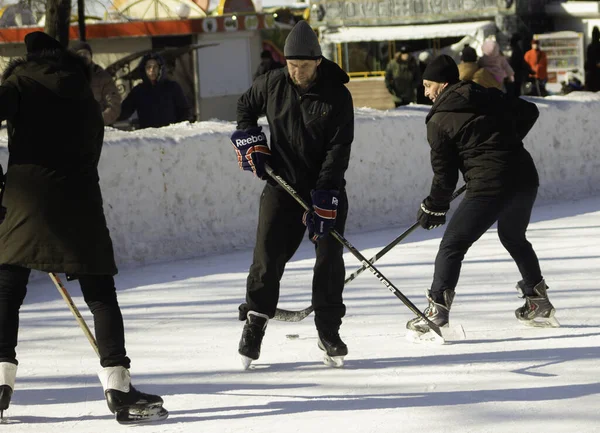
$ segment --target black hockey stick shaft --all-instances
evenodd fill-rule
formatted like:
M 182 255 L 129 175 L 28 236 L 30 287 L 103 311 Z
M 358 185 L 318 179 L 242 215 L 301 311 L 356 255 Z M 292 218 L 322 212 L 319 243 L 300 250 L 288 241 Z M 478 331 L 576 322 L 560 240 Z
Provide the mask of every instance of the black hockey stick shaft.
M 304 309 L 296 311 L 283 310 L 278 308 L 275 316 L 276 320 L 295 322 L 306 318 L 314 309 L 312 305 Z M 387 245 L 368 261 L 373 264 L 406 238 L 411 233 L 419 227 L 419 223 L 416 222 Z M 359 275 L 367 269 L 367 266 L 363 265 L 349 276 L 345 281 L 345 286 L 351 282 Z M 451 195 L 450 201 L 452 201 L 466 191 L 466 185 L 463 185 Z
M 412 232 L 419 227 L 419 222 L 416 222 L 381 250 L 374 256 L 369 260 L 369 264 L 373 264 L 378 260 L 386 254 L 408 236 Z M 366 268 L 364 265 L 353 273 L 345 280 L 345 284 L 347 284 L 354 280 L 356 277 L 366 270 Z M 463 193 L 464 193 L 466 189 L 466 185 L 464 185 L 454 192 L 449 200 L 452 201 Z
M 425 320 L 428 324 L 431 330 L 435 332 L 439 337 L 443 339 L 439 326 L 432 322 L 388 279 L 358 251 L 354 246 L 335 230 L 332 230 L 328 233 L 343 245 L 366 267 L 399 299 L 416 315 Z M 265 171 L 294 198 L 306 211 L 313 212 L 313 210 L 284 179 L 277 175 L 269 165 L 265 164 Z
M 63 298 L 66 302 L 68 306 L 84 333 L 87 338 L 98 356 L 100 357 L 99 349 L 96 341 L 85 321 L 81 315 L 80 312 L 74 303 L 69 293 L 58 276 L 54 273 L 49 273 L 50 278 L 54 283 L 57 289 Z

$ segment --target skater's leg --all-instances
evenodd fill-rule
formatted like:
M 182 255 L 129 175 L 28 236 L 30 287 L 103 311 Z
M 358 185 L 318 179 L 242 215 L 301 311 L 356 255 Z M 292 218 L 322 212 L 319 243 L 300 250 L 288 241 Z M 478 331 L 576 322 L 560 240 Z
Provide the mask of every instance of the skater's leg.
M 441 327 L 446 326 L 449 322 L 449 313 L 454 297 L 454 293 L 459 277 L 463 259 L 472 244 L 478 240 L 495 222 L 503 201 L 497 197 L 466 197 L 459 205 L 449 222 L 443 236 L 435 262 L 434 275 L 432 285 L 427 297 L 429 305 L 424 311 L 424 315 L 432 322 Z M 407 323 L 407 329 L 420 337 L 430 332 L 429 323 L 420 317 L 416 317 Z
M 103 367 L 121 366 L 127 369 L 130 365 L 130 360 L 126 355 L 123 319 L 117 300 L 116 290 L 113 277 L 106 275 L 80 275 L 79 280 L 84 299 L 93 315 L 94 319 L 94 328 L 100 355 L 100 362 Z
M 246 320 L 247 312 L 251 310 L 264 314 L 271 318 L 275 315 L 279 295 L 280 281 L 283 275 L 286 263 L 291 259 L 301 242 L 306 228 L 302 223 L 303 210 L 284 189 L 267 183 L 261 196 L 256 241 L 252 263 L 247 280 L 246 302 L 240 306 L 240 320 Z
M 126 355 L 123 320 L 120 308 L 117 301 L 116 291 L 113 277 L 106 275 L 83 275 L 78 277 L 84 298 L 94 317 L 94 325 L 96 338 L 100 354 L 100 362 L 103 368 L 99 371 L 98 375 L 103 387 L 109 409 L 116 414 L 119 422 L 128 423 L 162 420 L 168 416 L 168 412 L 162 408 L 163 400 L 160 396 L 141 392 L 132 386 L 129 372 L 130 360 Z
M 494 223 L 497 219 L 502 205 L 502 200 L 497 197 L 467 197 L 460 203 L 448 224 L 444 233 L 435 262 L 434 275 L 431 290 L 431 297 L 436 302 L 444 302 L 443 293 L 447 290 L 454 292 L 458 281 L 463 259 L 469 249 Z
M 346 311 L 342 296 L 345 278 L 345 267 L 343 257 L 343 245 L 331 236 L 327 235 L 320 239 L 315 246 L 316 254 L 312 290 L 312 302 L 315 312 L 315 323 L 319 337 L 319 347 L 326 352 L 329 357 L 342 357 L 348 354 L 348 348 L 339 335 L 339 329 Z M 337 215 L 334 228 L 337 232 L 343 235 L 348 212 L 348 202 L 345 190 L 340 192 L 338 202 Z M 337 361 L 341 364 L 341 358 Z
M 288 193 L 280 187 L 267 184 L 261 195 L 258 226 L 253 260 L 247 280 L 246 302 L 239 306 L 239 319 L 246 321 L 239 344 L 238 351 L 241 356 L 244 368 L 248 368 L 251 361 L 259 358 L 261 346 L 269 318 L 274 317 L 279 297 L 280 281 L 283 275 L 286 263 L 290 260 L 300 244 L 305 230 L 302 220 L 303 211 Z
M 29 269 L 11 265 L 0 265 L 0 417 L 3 416 L 3 412 L 9 407 L 13 391 L 16 376 L 17 366 L 16 353 L 15 349 L 17 345 L 19 321 L 19 311 L 26 294 L 26 288 L 30 273 Z
M 17 345 L 19 322 L 19 311 L 24 299 L 26 295 L 28 281 L 30 273 L 30 269 L 12 265 L 0 265 L 0 362 L 9 362 L 17 364 L 15 349 Z
M 516 263 L 522 278 L 522 282 L 523 290 L 525 295 L 532 295 L 534 287 L 542 280 L 542 276 L 537 256 L 531 245 L 526 237 L 526 231 L 529 224 L 532 210 L 537 194 L 537 187 L 531 187 L 517 192 L 507 201 L 498 218 L 498 235 L 501 242 Z

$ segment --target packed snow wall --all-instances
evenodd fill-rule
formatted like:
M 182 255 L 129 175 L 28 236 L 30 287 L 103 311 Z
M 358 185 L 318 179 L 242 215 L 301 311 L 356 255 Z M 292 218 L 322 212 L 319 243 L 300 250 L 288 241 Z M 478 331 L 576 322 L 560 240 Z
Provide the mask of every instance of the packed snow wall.
M 101 183 L 107 220 L 113 238 L 118 264 L 123 265 L 175 259 L 224 252 L 253 246 L 255 234 L 259 200 L 263 182 L 239 170 L 233 149 L 228 139 L 234 128 L 233 123 L 215 121 L 130 132 L 107 130 L 100 166 Z M 429 107 L 410 106 L 388 112 L 357 108 L 355 134 L 350 165 L 346 176 L 350 205 L 347 232 L 350 241 L 352 232 L 414 223 L 418 204 L 428 193 L 432 175 L 424 121 Z M 525 140 L 526 147 L 532 154 L 540 172 L 541 184 L 538 203 L 558 199 L 584 197 L 600 192 L 600 155 L 598 151 L 600 96 L 588 93 L 578 93 L 561 98 L 533 98 L 541 112 L 540 119 Z M 6 168 L 7 152 L 5 147 L 0 150 L 0 160 Z

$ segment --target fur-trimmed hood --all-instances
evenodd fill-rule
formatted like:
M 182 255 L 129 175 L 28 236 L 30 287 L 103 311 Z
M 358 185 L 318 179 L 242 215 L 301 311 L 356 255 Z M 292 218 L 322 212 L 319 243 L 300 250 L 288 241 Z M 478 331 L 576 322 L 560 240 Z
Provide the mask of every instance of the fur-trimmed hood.
M 29 53 L 25 57 L 12 60 L 2 74 L 2 83 L 15 75 L 27 77 L 35 81 L 61 97 L 78 99 L 88 95 L 83 90 L 89 87 L 91 76 L 91 69 L 80 56 L 65 50 L 50 50 L 41 52 Z

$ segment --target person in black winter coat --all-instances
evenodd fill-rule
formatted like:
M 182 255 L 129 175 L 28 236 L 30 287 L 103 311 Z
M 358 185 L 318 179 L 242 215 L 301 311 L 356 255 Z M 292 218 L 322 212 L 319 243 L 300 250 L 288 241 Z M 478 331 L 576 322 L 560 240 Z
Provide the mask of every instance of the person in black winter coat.
M 586 90 L 596 92 L 600 90 L 600 30 L 596 25 L 592 32 L 592 42 L 588 45 L 585 66 L 585 84 Z
M 522 141 L 537 120 L 539 113 L 535 104 L 504 94 L 498 89 L 483 87 L 471 81 L 459 81 L 458 68 L 451 57 L 443 55 L 432 61 L 425 71 L 423 77 L 426 94 L 434 103 L 426 119 L 428 141 L 431 148 L 431 161 L 434 175 L 430 193 L 420 205 L 417 217 L 422 228 L 432 229 L 445 223 L 451 195 L 456 187 L 460 170 L 467 185 L 467 193 L 450 221 L 442 239 L 436 259 L 433 281 L 428 293 L 429 305 L 424 313 L 431 321 L 441 327 L 448 324 L 449 312 L 454 296 L 463 258 L 470 247 L 497 221 L 500 241 L 516 262 L 522 278 L 516 287 L 526 300 L 526 304 L 515 312 L 518 319 L 528 324 L 557 326 L 558 322 L 554 318 L 554 309 L 547 296 L 547 287 L 542 275 L 537 257 L 525 234 L 528 226 L 539 183 L 536 167 Z M 430 330 L 427 322 L 418 317 L 408 322 L 407 328 L 420 338 Z
M 232 138 L 241 165 L 264 179 L 264 159 L 268 160 L 274 170 L 292 186 L 306 202 L 313 204 L 314 215 L 306 213 L 284 189 L 269 178 L 261 196 L 257 236 L 253 260 L 247 282 L 246 302 L 240 306 L 240 320 L 246 321 L 239 349 L 245 363 L 258 359 L 262 340 L 268 319 L 274 317 L 279 297 L 280 282 L 285 266 L 299 246 L 306 230 L 303 220 L 309 229 L 309 236 L 315 244 L 317 258 L 314 270 L 312 298 L 320 345 L 332 357 L 344 357 L 348 349 L 339 336 L 339 330 L 345 311 L 342 295 L 345 275 L 342 245 L 326 233 L 333 228 L 343 234 L 348 209 L 344 175 L 348 166 L 354 128 L 353 105 L 350 93 L 344 84 L 350 79 L 337 64 L 323 58 L 317 37 L 306 21 L 300 21 L 289 33 L 284 50 L 288 66 L 259 76 L 248 91 L 239 98 L 237 110 L 237 130 Z M 270 132 L 270 150 L 266 145 L 267 139 L 257 126 L 257 119 L 266 114 Z
M 274 60 L 271 51 L 267 50 L 263 50 L 261 54 L 261 62 L 255 73 L 253 78 L 255 79 L 259 76 L 264 74 L 269 71 L 275 69 L 282 68 L 283 66 L 282 64 Z
M 137 110 L 140 128 L 161 127 L 171 124 L 191 120 L 192 116 L 191 110 L 181 87 L 177 82 L 167 78 L 166 66 L 163 58 L 159 54 L 151 53 L 144 56 L 138 66 L 143 82 L 134 87 L 122 103 L 119 120 L 126 120 Z
M 94 317 L 94 328 L 102 369 L 99 374 L 111 411 L 117 410 L 114 403 L 120 401 L 125 408 L 142 400 L 162 404 L 161 397 L 140 393 L 131 386 L 129 372 L 130 360 L 126 355 L 122 314 L 118 304 L 113 276 L 117 273 L 111 240 L 104 214 L 97 167 L 103 142 L 104 124 L 100 106 L 95 99 L 90 84 L 90 70 L 82 58 L 66 50 L 54 39 L 42 32 L 32 32 L 25 37 L 27 57 L 12 61 L 4 72 L 0 89 L 0 120 L 8 120 L 9 159 L 1 205 L 6 208 L 6 216 L 0 225 L 0 380 L 0 411 L 7 410 L 14 387 L 17 367 L 16 351 L 20 307 L 25 297 L 31 269 L 47 272 L 68 274 L 78 278 L 84 298 Z
M 531 68 L 524 58 L 524 51 L 522 47 L 522 39 L 520 34 L 516 33 L 512 35 L 510 40 L 511 52 L 509 63 L 514 72 L 514 82 L 506 82 L 507 93 L 516 97 L 521 96 L 524 83 L 528 80 L 528 78 L 533 72 Z

